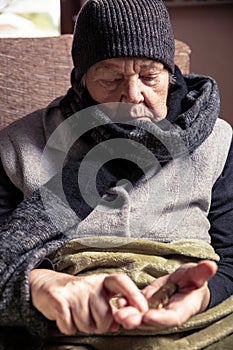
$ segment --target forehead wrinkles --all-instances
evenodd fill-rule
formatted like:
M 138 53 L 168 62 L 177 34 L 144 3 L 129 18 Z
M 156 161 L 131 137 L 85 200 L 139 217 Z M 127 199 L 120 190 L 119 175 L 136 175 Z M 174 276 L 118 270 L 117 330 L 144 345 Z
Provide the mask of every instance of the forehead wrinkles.
M 115 73 L 115 74 L 120 72 L 122 70 L 121 68 L 122 66 L 116 64 L 110 63 L 106 63 L 102 65 L 97 68 L 98 73 L 99 72 L 103 72 L 107 71 L 108 72 Z

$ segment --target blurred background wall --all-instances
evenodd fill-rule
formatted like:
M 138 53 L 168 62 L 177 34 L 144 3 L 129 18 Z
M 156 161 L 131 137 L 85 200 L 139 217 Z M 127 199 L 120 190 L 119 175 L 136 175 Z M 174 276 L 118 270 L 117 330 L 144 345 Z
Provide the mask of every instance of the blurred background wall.
M 225 4 L 221 5 L 176 7 L 168 7 L 175 35 L 175 37 L 184 41 L 190 45 L 192 51 L 191 56 L 191 72 L 213 76 L 218 83 L 220 91 L 221 101 L 221 118 L 228 120 L 233 126 L 233 4 Z

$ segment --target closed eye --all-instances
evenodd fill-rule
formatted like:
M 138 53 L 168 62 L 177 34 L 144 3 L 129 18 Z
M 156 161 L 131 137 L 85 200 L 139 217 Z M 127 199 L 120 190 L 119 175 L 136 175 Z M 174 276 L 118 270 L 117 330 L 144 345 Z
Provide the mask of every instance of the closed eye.
M 121 82 L 121 79 L 115 79 L 111 80 L 101 79 L 101 83 L 104 85 L 110 85 L 110 86 L 115 84 L 119 84 L 117 83 Z
M 158 81 L 158 75 L 150 75 L 148 76 L 140 76 L 140 78 L 145 84 L 149 85 L 153 85 L 157 83 Z

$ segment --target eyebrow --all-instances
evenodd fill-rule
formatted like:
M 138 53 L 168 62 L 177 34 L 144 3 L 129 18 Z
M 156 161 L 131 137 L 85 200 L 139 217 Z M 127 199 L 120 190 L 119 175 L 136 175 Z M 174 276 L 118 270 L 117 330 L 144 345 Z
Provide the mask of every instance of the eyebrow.
M 156 69 L 156 63 L 155 62 L 151 62 L 147 64 L 145 64 L 145 63 L 139 66 L 142 68 L 154 68 L 155 67 Z
M 164 68 L 165 67 L 158 62 L 155 62 L 153 61 L 148 64 L 145 64 L 145 63 L 141 65 L 140 66 L 141 69 L 155 69 L 159 72 L 163 70 Z

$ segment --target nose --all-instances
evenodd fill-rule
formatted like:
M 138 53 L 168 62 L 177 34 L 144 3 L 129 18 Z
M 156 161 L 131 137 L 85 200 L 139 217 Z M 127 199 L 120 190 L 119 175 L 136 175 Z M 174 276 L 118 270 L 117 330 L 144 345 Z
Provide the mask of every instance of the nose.
M 144 101 L 143 93 L 141 87 L 140 80 L 135 77 L 130 77 L 126 79 L 125 79 L 123 84 L 122 87 L 121 98 L 121 102 L 131 103 L 136 104 L 140 103 Z

